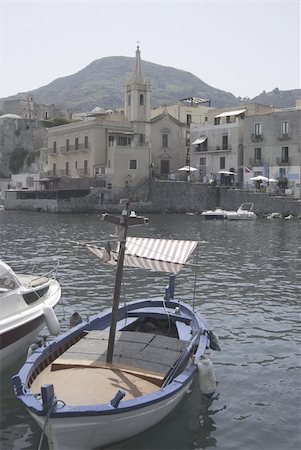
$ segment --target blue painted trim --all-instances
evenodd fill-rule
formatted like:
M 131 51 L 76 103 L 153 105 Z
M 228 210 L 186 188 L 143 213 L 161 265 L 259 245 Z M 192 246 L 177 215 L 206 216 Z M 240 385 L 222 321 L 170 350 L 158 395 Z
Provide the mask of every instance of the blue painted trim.
M 191 381 L 197 370 L 197 366 L 191 362 L 180 375 L 174 379 L 171 383 L 155 392 L 135 399 L 122 401 L 116 409 L 111 404 L 90 405 L 74 407 L 66 406 L 56 406 L 50 416 L 54 418 L 61 417 L 81 417 L 99 415 L 119 414 L 129 411 L 143 408 L 162 401 L 175 395 Z M 88 331 L 97 329 L 102 330 L 108 327 L 111 319 L 111 310 L 107 309 L 85 321 L 46 344 L 48 346 L 37 349 L 27 360 L 18 373 L 22 384 L 27 385 L 32 374 L 41 362 L 49 357 L 66 343 L 75 338 L 84 331 Z M 192 337 L 199 330 L 208 330 L 205 319 L 199 314 L 193 311 L 189 305 L 181 303 L 175 299 L 165 301 L 165 307 L 174 309 L 179 305 L 181 309 L 181 315 L 173 314 L 171 316 L 177 320 L 190 320 L 190 325 L 192 329 Z M 153 313 L 155 307 L 159 312 L 159 316 L 162 316 L 162 311 L 163 303 L 162 299 L 150 299 L 130 302 L 125 305 L 120 307 L 118 313 L 118 320 L 121 320 L 130 315 L 130 312 L 139 309 L 145 316 L 147 309 Z M 28 392 L 16 396 L 33 413 L 44 417 L 48 411 L 43 410 L 42 405 L 33 394 Z M 199 342 L 198 348 L 195 354 L 196 358 L 200 357 L 204 352 L 208 343 L 208 338 L 206 334 L 201 334 Z

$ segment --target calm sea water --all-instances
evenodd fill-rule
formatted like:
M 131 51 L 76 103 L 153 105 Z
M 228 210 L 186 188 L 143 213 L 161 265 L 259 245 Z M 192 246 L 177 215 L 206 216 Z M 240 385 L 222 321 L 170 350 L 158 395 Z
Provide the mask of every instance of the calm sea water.
M 159 449 L 272 450 L 296 450 L 301 448 L 300 319 L 301 287 L 301 220 L 259 220 L 247 222 L 203 221 L 199 216 L 177 215 L 150 215 L 150 224 L 145 227 L 136 227 L 131 231 L 131 235 L 181 239 L 199 239 L 207 242 L 200 245 L 197 273 L 193 268 L 186 268 L 178 278 L 176 289 L 178 295 L 201 310 L 220 339 L 222 351 L 208 354 L 214 364 L 218 385 L 216 393 L 210 400 L 201 395 L 196 381 L 191 392 L 174 412 L 160 424 L 142 435 L 111 447 L 116 450 Z M 113 284 L 113 270 L 100 265 L 97 258 L 88 252 L 71 244 L 71 240 L 104 242 L 110 231 L 97 215 L 52 215 L 37 213 L 2 211 L 0 215 L 0 256 L 16 270 L 22 270 L 33 259 L 42 262 L 48 257 L 57 257 L 60 262 L 58 274 L 63 294 L 61 303 L 56 310 L 63 329 L 68 329 L 70 315 L 76 310 L 84 316 L 109 306 Z M 23 362 L 19 362 L 2 376 L 0 405 L 1 421 L 0 450 L 38 449 L 41 432 L 13 395 L 10 379 Z M 151 296 L 163 294 L 168 280 L 165 275 L 144 272 L 137 269 L 126 269 L 122 296 L 127 300 L 137 299 L 145 294 Z M 196 278 L 196 294 L 193 300 L 193 283 Z

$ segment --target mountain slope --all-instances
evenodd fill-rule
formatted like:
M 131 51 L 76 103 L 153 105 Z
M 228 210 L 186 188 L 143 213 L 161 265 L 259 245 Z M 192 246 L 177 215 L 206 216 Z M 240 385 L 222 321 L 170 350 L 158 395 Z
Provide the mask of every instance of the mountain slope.
M 131 73 L 134 65 L 134 57 L 106 57 L 93 62 L 75 74 L 57 79 L 47 85 L 31 91 L 38 103 L 54 103 L 58 106 L 68 107 L 75 111 L 86 111 L 98 106 L 106 108 L 122 107 L 124 103 L 124 88 L 126 81 Z M 144 76 L 150 80 L 152 92 L 151 97 L 152 106 L 174 103 L 182 98 L 192 96 L 210 99 L 212 106 L 236 105 L 238 101 L 234 95 L 212 87 L 208 85 L 195 76 L 188 72 L 147 62 L 142 60 Z M 17 98 L 19 95 L 8 98 Z
M 135 59 L 131 57 L 113 56 L 96 60 L 75 74 L 57 79 L 47 85 L 31 91 L 38 103 L 54 103 L 58 106 L 81 112 L 91 110 L 96 106 L 107 108 L 124 107 L 124 86 L 133 69 Z M 142 61 L 144 76 L 150 80 L 152 90 L 151 99 L 152 106 L 176 103 L 179 99 L 192 96 L 209 99 L 212 107 L 222 107 L 249 103 L 254 102 L 281 107 L 290 107 L 295 106 L 296 98 L 301 98 L 301 90 L 280 91 L 276 88 L 270 93 L 264 92 L 252 99 L 236 97 L 232 94 L 210 86 L 189 72 L 148 62 Z M 12 96 L 8 99 L 20 98 L 21 94 Z M 4 99 L 0 99 L 1 104 Z

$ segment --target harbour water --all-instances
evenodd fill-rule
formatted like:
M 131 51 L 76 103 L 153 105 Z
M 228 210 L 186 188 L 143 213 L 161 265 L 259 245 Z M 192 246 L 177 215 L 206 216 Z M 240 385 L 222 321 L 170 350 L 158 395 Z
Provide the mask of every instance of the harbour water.
M 191 392 L 174 412 L 160 424 L 142 435 L 110 447 L 115 450 L 161 449 L 254 450 L 296 450 L 301 448 L 300 306 L 301 300 L 301 220 L 258 220 L 252 221 L 203 221 L 200 216 L 180 215 L 149 215 L 150 224 L 144 227 L 135 227 L 130 231 L 131 235 L 181 239 L 201 239 L 197 262 L 197 270 L 192 266 L 183 270 L 176 281 L 176 294 L 204 313 L 211 328 L 219 335 L 222 352 L 209 351 L 218 384 L 216 392 L 210 400 L 202 396 L 196 382 Z M 105 242 L 110 231 L 98 215 L 55 215 L 14 211 L 0 211 L 0 256 L 16 270 L 23 270 L 33 258 L 41 262 L 47 257 L 59 258 L 58 276 L 62 289 L 62 300 L 56 310 L 63 330 L 68 328 L 70 315 L 76 310 L 85 317 L 111 305 L 114 269 L 102 266 L 94 255 L 69 241 Z M 0 406 L 1 424 L 0 449 L 5 450 L 38 449 L 41 431 L 14 397 L 10 379 L 22 364 L 23 359 L 1 376 Z M 146 273 L 138 269 L 126 269 L 121 300 L 133 300 L 145 296 L 155 296 L 164 292 L 167 281 L 166 274 Z M 44 440 L 41 449 L 48 449 Z M 196 279 L 195 300 L 193 285 Z

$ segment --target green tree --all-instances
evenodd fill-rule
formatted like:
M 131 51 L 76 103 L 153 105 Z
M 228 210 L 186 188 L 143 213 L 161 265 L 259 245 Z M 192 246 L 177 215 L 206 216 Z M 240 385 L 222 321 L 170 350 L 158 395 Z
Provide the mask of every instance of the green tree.
M 12 152 L 10 156 L 9 163 L 9 168 L 12 173 L 15 174 L 19 173 L 20 171 L 23 167 L 26 159 L 29 153 L 29 151 L 23 148 L 15 148 Z

